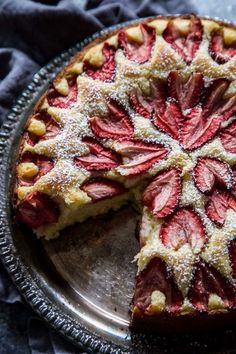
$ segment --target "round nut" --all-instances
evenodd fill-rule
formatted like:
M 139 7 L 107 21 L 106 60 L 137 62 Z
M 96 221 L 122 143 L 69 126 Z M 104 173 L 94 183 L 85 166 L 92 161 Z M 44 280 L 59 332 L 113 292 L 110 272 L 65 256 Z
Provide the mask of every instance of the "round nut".
M 19 164 L 17 169 L 18 171 L 19 176 L 22 177 L 31 178 L 38 174 L 39 170 L 38 166 L 36 165 L 32 162 L 24 162 Z
M 46 131 L 46 128 L 45 123 L 39 120 L 33 118 L 30 123 L 28 127 L 28 131 L 31 133 L 36 134 L 34 135 L 40 136 L 44 135 Z

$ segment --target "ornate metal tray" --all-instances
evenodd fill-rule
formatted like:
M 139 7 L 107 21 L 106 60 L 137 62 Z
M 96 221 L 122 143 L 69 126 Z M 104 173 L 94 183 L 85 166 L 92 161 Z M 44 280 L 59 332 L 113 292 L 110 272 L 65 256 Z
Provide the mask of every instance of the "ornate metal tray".
M 128 206 L 117 212 L 70 227 L 63 231 L 59 239 L 48 242 L 38 240 L 23 228 L 16 227 L 12 222 L 12 215 L 10 206 L 11 190 L 13 175 L 12 171 L 20 136 L 26 120 L 36 101 L 55 75 L 77 51 L 99 36 L 127 24 L 127 23 L 97 33 L 56 58 L 38 72 L 16 103 L 0 131 L 0 163 L 1 167 L 0 182 L 0 255 L 11 277 L 26 300 L 39 315 L 49 324 L 69 340 L 88 353 L 141 353 L 210 353 L 235 353 L 236 332 L 232 330 L 221 331 L 220 335 L 213 333 L 196 334 L 147 335 L 129 332 L 129 304 L 131 300 L 136 268 L 132 261 L 138 250 L 138 244 L 135 238 L 135 229 L 138 216 L 134 210 Z

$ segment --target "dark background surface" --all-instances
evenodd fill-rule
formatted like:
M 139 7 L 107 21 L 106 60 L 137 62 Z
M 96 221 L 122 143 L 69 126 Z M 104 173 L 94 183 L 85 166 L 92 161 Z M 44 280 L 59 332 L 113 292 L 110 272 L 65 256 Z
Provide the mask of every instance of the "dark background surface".
M 65 344 L 65 341 L 52 331 L 45 331 L 45 325 L 22 300 L 9 279 L 2 265 L 0 263 L 0 273 L 1 277 L 0 288 L 0 299 L 5 300 L 0 302 L 0 354 L 9 354 L 13 353 L 17 354 L 38 353 L 80 353 L 77 349 L 70 345 Z M 192 0 L 191 2 L 187 0 L 188 6 L 193 6 L 198 14 L 205 15 L 213 17 L 217 17 L 231 21 L 236 21 L 236 0 Z M 167 1 L 169 7 L 174 14 L 174 6 L 175 0 Z M 42 3 L 57 3 L 57 1 L 36 1 Z M 81 6 L 85 6 L 85 1 L 79 0 Z M 39 68 L 42 61 L 38 57 Z M 12 105 L 13 99 L 6 103 Z M 1 69 L 0 67 L 0 86 L 1 84 Z M 5 2 L 0 0 L 0 5 Z M 29 74 L 28 80 L 30 80 L 31 74 Z M 235 345 L 235 354 L 236 352 L 236 343 Z M 163 1 L 159 2 L 163 5 Z M 0 37 L 5 34 L 3 32 Z M 35 70 L 38 68 L 35 65 Z

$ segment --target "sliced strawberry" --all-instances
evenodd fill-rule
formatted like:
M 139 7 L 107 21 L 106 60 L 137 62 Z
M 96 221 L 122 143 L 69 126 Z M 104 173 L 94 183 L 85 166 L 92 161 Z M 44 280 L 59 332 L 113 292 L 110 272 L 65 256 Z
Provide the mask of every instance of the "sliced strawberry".
M 175 167 L 159 172 L 153 181 L 148 185 L 144 191 L 143 198 L 143 202 L 151 211 L 153 215 L 157 218 L 162 218 L 172 213 L 174 209 L 178 204 L 181 192 L 181 176 L 180 178 L 181 171 Z
M 89 154 L 87 155 L 82 156 L 78 156 L 74 158 L 74 161 L 77 166 L 82 167 L 88 170 L 88 171 L 97 170 L 103 170 L 110 169 L 116 167 L 120 164 L 120 160 L 118 155 L 110 149 L 106 148 L 100 144 L 94 139 L 92 138 L 87 137 L 82 140 L 87 145 L 90 150 Z
M 46 140 L 55 138 L 60 132 L 61 129 L 58 123 L 53 119 L 51 119 L 46 125 L 46 131 L 44 135 L 40 137 L 40 140 Z
M 203 30 L 202 26 L 201 21 L 197 16 L 192 16 L 190 21 L 188 33 L 184 34 L 175 24 L 173 20 L 169 21 L 167 26 L 163 33 L 163 38 L 180 54 L 187 64 L 191 63 L 199 47 L 202 40 Z
M 122 161 L 122 175 L 133 175 L 138 174 L 144 172 L 157 162 L 163 159 L 167 156 L 169 151 L 163 144 L 146 142 L 138 140 L 124 140 L 117 144 L 117 152 L 121 155 Z
M 204 115 L 209 116 L 213 114 L 218 115 L 221 121 L 226 120 L 232 116 L 236 111 L 236 95 L 225 99 L 224 95 L 230 84 L 230 82 L 226 79 L 218 79 L 213 81 L 209 88 L 208 86 L 203 104 Z
M 224 148 L 227 152 L 236 153 L 236 120 L 234 120 L 226 127 L 221 130 L 220 135 L 221 142 Z
M 206 239 L 205 229 L 201 219 L 199 215 L 194 211 L 188 207 L 184 207 L 186 208 L 181 208 L 174 213 L 174 215 L 167 219 L 162 226 L 160 232 L 160 238 L 165 246 L 169 247 L 176 251 L 178 251 L 184 244 L 189 244 L 194 253 L 199 253 L 203 247 Z
M 230 83 L 227 79 L 218 79 L 213 81 L 209 87 L 205 89 L 204 99 L 201 100 L 201 105 L 191 109 L 189 113 L 185 115 L 183 127 L 181 133 L 181 141 L 185 149 L 189 149 L 190 150 L 198 147 L 205 143 L 214 137 L 222 121 L 226 120 L 232 116 L 236 110 L 236 95 L 228 99 L 222 98 Z
M 224 224 L 226 218 L 227 210 L 231 209 L 235 211 L 236 211 L 236 197 L 231 194 L 230 192 L 226 191 L 215 190 L 209 199 L 207 203 L 205 208 L 207 216 L 214 222 L 220 225 Z
M 210 157 L 200 157 L 197 159 L 197 163 L 194 169 L 194 176 L 196 184 L 198 188 L 201 192 L 206 193 L 210 192 L 216 184 L 218 184 L 229 189 L 233 186 L 232 170 L 228 164 L 216 158 Z
M 151 296 L 153 291 L 157 290 L 161 292 L 165 295 L 166 299 L 166 310 L 173 313 L 179 310 L 183 302 L 183 297 L 174 280 L 173 276 L 167 269 L 165 262 L 159 258 L 153 258 L 148 264 L 146 268 L 137 275 L 136 281 L 136 285 L 133 302 L 134 306 L 138 307 L 141 311 L 145 311 L 151 303 Z
M 53 167 L 54 167 L 54 163 L 52 159 L 46 156 L 37 154 L 34 154 L 30 152 L 25 152 L 21 158 L 21 162 L 32 162 L 37 166 L 39 170 L 37 175 L 36 175 L 32 178 L 21 178 L 20 183 L 20 185 L 33 185 L 36 181 L 49 172 L 50 172 Z
M 51 139 L 57 136 L 59 133 L 61 129 L 59 124 L 48 114 L 45 112 L 43 112 L 39 114 L 38 119 L 42 120 L 45 123 L 46 127 L 46 131 L 44 135 L 40 136 L 40 140 L 46 140 Z
M 230 261 L 231 264 L 233 277 L 236 278 L 236 238 L 234 238 L 234 239 L 230 241 L 228 249 Z
M 153 119 L 153 122 L 156 126 L 157 127 L 161 129 L 165 132 L 169 134 L 172 138 L 177 139 L 179 138 L 179 131 L 183 121 L 183 117 L 179 108 L 179 107 L 176 102 L 171 101 L 167 101 L 166 104 L 166 108 L 164 114 L 156 114 Z
M 166 86 L 163 81 L 157 80 L 150 80 L 150 94 L 148 95 L 143 93 L 140 88 L 131 91 L 129 97 L 132 108 L 138 113 L 146 118 L 151 118 L 154 112 L 160 115 L 164 114 L 166 107 L 166 99 L 167 95 Z
M 105 42 L 103 48 L 102 52 L 105 60 L 102 66 L 98 68 L 93 66 L 87 61 L 84 62 L 84 70 L 88 76 L 92 77 L 94 79 L 99 79 L 103 81 L 113 81 L 115 78 L 115 70 L 116 66 L 115 59 L 116 48 L 112 46 Z
M 219 296 L 223 300 L 225 305 L 230 307 L 235 305 L 235 289 L 220 273 L 212 266 L 201 260 L 196 266 L 191 286 L 188 293 L 188 297 L 190 301 L 195 308 L 200 311 L 208 311 L 208 303 L 210 294 L 215 294 Z
M 145 97 L 142 92 L 140 88 L 138 88 L 130 92 L 129 97 L 130 104 L 131 106 L 137 113 L 146 118 L 151 118 L 152 114 L 154 110 L 154 102 L 150 101 L 150 98 L 147 96 Z
M 94 134 L 101 138 L 110 138 L 118 140 L 131 137 L 133 135 L 134 129 L 132 122 L 129 115 L 122 105 L 113 99 L 110 99 L 107 105 L 109 109 L 109 114 L 105 116 L 95 116 L 90 119 L 90 125 L 92 130 Z
M 37 141 L 38 140 L 36 136 L 28 132 L 25 132 L 23 135 L 22 141 L 24 141 L 29 145 L 34 146 Z M 33 138 L 36 137 L 36 139 Z
M 171 137 L 180 141 L 185 149 L 189 150 L 196 149 L 214 137 L 223 121 L 231 117 L 236 111 L 236 95 L 229 98 L 224 98 L 224 95 L 229 86 L 230 82 L 225 79 L 215 79 L 208 88 L 204 88 L 203 74 L 199 73 L 192 74 L 186 82 L 179 75 L 177 71 L 171 71 L 168 77 L 167 86 L 161 81 L 156 81 L 151 83 L 151 91 L 149 95 L 144 95 L 140 89 L 133 90 L 129 97 L 131 105 L 136 112 L 148 118 L 152 118 L 154 125 L 170 135 Z
M 212 58 L 219 64 L 223 64 L 229 61 L 232 57 L 236 55 L 236 41 L 232 43 L 233 44 L 227 46 L 224 42 L 224 38 L 223 31 L 221 30 L 216 30 L 218 31 L 214 31 L 211 33 L 211 37 L 209 45 L 209 52 Z
M 53 106 L 61 108 L 70 108 L 76 101 L 78 92 L 78 88 L 77 84 L 76 77 L 74 77 L 69 80 L 68 79 L 69 89 L 69 93 L 65 96 L 61 95 L 54 87 L 49 90 L 47 95 L 47 99 L 50 106 Z
M 191 150 L 199 147 L 214 137 L 218 130 L 220 126 L 220 119 L 216 114 L 206 118 L 201 107 L 197 106 L 191 109 L 191 110 L 185 117 L 184 123 L 181 132 L 181 142 L 184 148 L 188 150 Z
M 116 181 L 110 180 L 103 178 L 94 178 L 84 183 L 81 187 L 82 190 L 86 192 L 93 202 L 96 202 L 104 199 L 111 198 L 118 195 L 123 194 L 126 190 L 126 188 L 120 183 Z
M 146 118 L 152 118 L 153 122 L 156 127 L 161 129 L 175 139 L 178 139 L 179 134 L 179 130 L 183 120 L 183 117 L 179 108 L 176 102 L 170 98 L 168 100 L 168 93 L 166 85 L 160 80 L 151 82 L 150 87 L 151 87 L 150 94 L 148 95 L 143 94 L 139 88 L 131 91 L 129 97 L 130 103 L 133 109 L 138 113 Z
M 179 75 L 178 71 L 171 71 L 168 77 L 168 90 L 171 97 L 175 98 L 178 102 L 181 108 L 182 112 L 187 109 L 192 108 L 197 105 L 200 99 L 204 85 L 203 74 L 201 73 L 192 73 L 187 81 L 183 80 Z
M 17 216 L 18 220 L 24 223 L 30 227 L 34 229 L 38 229 L 39 227 L 44 226 L 48 224 L 55 223 L 58 221 L 59 215 L 59 209 L 55 201 L 54 201 L 46 194 L 38 192 L 33 192 L 28 194 L 24 200 L 18 205 L 17 210 Z
M 26 141 L 29 145 L 34 145 L 40 141 L 41 140 L 46 140 L 51 139 L 55 137 L 59 134 L 61 129 L 58 123 L 47 113 L 43 111 L 39 113 L 37 113 L 34 117 L 34 119 L 40 120 L 44 122 L 46 128 L 46 132 L 43 135 L 39 136 L 29 132 L 25 133 L 25 137 Z
M 154 29 L 150 27 L 145 23 L 141 23 L 140 28 L 142 32 L 143 38 L 143 43 L 140 44 L 134 41 L 129 41 L 126 32 L 123 30 L 120 31 L 118 35 L 119 45 L 122 48 L 129 60 L 137 61 L 140 65 L 141 64 L 145 62 L 150 58 L 155 39 L 156 34 Z

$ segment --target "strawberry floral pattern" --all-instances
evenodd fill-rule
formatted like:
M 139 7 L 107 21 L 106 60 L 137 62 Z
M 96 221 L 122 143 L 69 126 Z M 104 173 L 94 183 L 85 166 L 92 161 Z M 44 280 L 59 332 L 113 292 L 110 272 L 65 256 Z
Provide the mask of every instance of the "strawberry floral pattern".
M 236 111 L 236 95 L 224 99 L 224 95 L 229 86 L 230 82 L 225 79 L 221 79 L 213 80 L 208 86 L 204 85 L 204 76 L 200 73 L 191 74 L 187 80 L 184 80 L 177 71 L 170 71 L 166 82 L 151 82 L 151 93 L 148 95 L 143 95 L 139 88 L 136 92 L 131 92 L 130 99 L 134 109 L 137 113 L 142 114 L 146 117 L 151 119 L 156 127 L 162 130 L 181 143 L 184 149 L 189 150 L 195 149 L 206 143 L 214 137 L 218 131 L 222 122 L 230 118 Z

